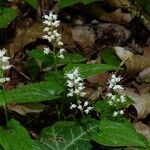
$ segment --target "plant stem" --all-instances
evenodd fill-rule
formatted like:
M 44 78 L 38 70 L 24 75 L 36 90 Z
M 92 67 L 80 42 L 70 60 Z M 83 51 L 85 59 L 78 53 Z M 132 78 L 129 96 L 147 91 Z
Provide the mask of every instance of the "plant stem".
M 8 114 L 6 104 L 6 99 L 4 91 L 1 91 L 3 98 L 3 104 L 2 104 L 4 109 L 6 121 L 6 125 L 8 122 Z

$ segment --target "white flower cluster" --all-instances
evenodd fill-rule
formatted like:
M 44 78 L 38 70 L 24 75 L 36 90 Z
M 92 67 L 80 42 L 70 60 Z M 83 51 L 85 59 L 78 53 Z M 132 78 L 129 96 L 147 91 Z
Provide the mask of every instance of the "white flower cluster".
M 7 70 L 11 68 L 11 64 L 10 66 L 9 61 L 10 58 L 4 55 L 6 55 L 6 49 L 2 49 L 2 51 L 0 48 L 0 66 L 3 71 Z M 1 70 L 0 79 L 0 83 L 3 83 L 7 81 L 10 81 L 10 78 L 4 77 L 3 78 L 3 73 Z
M 117 108 L 118 105 L 123 104 L 126 102 L 126 97 L 123 95 L 114 95 L 111 93 L 109 93 L 105 96 L 108 98 L 108 104 L 111 106 L 115 106 Z M 114 75 L 113 73 L 110 80 L 109 78 L 108 85 L 109 89 L 111 89 L 115 92 L 121 91 L 125 89 L 120 85 L 117 83 L 121 81 L 122 77 L 118 76 L 120 77 L 116 77 L 115 73 Z M 122 115 L 124 114 L 124 111 L 122 110 L 117 110 L 119 111 L 114 111 L 113 116 L 113 117 L 117 117 L 119 114 Z
M 86 100 L 82 106 L 81 101 L 79 101 L 77 105 L 75 104 L 71 104 L 70 109 L 75 109 L 75 108 L 80 110 L 80 111 L 85 113 L 87 114 L 91 113 L 89 112 L 94 108 L 90 106 L 89 107 L 89 102 L 87 101 Z
M 126 97 L 123 95 L 117 96 L 110 93 L 106 95 L 109 99 L 108 101 L 109 105 L 117 105 L 119 103 L 124 104 L 122 103 L 126 102 Z
M 113 116 L 113 117 L 117 117 L 119 115 L 123 115 L 124 113 L 124 111 L 122 110 L 118 111 L 114 111 Z
M 115 91 L 119 90 L 120 91 L 124 89 L 122 86 L 123 85 L 116 84 L 121 81 L 122 77 L 118 76 L 117 78 L 115 74 L 112 74 L 111 78 L 108 82 L 109 86 L 109 88 L 114 90 Z
M 61 40 L 61 34 L 58 33 L 57 28 L 59 27 L 60 23 L 61 22 L 57 19 L 58 17 L 58 16 L 52 12 L 48 12 L 50 13 L 47 16 L 46 14 L 43 16 L 45 20 L 44 19 L 43 24 L 47 25 L 46 26 L 44 29 L 44 32 L 46 32 L 46 35 L 43 36 L 43 39 L 45 39 L 49 41 L 49 42 L 53 44 L 53 46 L 58 47 L 62 46 L 63 44 L 63 42 Z M 58 56 L 58 57 L 63 59 L 64 58 L 63 53 L 65 51 L 64 49 L 60 49 L 60 50 L 57 56 Z M 44 54 L 50 54 L 48 53 L 53 52 L 47 47 L 45 48 L 44 49 Z
M 83 78 L 81 76 L 79 72 L 79 68 L 74 68 L 74 69 L 64 75 L 68 78 L 67 83 L 67 85 L 69 92 L 67 95 L 68 97 L 79 96 L 83 97 L 87 94 L 83 91 L 85 87 L 83 82 Z

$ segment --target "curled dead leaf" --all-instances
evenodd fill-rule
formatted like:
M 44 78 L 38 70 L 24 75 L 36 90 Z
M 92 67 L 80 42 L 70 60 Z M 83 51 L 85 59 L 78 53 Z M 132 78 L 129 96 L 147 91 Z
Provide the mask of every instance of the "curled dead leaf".
M 145 69 L 140 72 L 137 78 L 137 81 L 143 82 L 141 81 L 149 82 L 150 80 L 150 67 L 149 67 Z
M 115 47 L 115 51 L 117 55 L 125 64 L 127 68 L 126 73 L 132 75 L 138 73 L 144 69 L 150 67 L 150 60 L 146 58 L 143 56 L 134 54 L 131 52 L 122 47 Z
M 139 122 L 135 122 L 134 125 L 135 128 L 137 132 L 143 135 L 149 140 L 150 140 L 150 126 L 147 125 L 142 123 L 140 120 Z
M 39 113 L 43 111 L 43 110 L 47 108 L 47 106 L 46 105 L 37 103 L 38 104 L 33 103 L 35 104 L 9 104 L 7 107 L 9 108 L 7 109 L 15 112 L 23 116 L 25 116 L 29 113 Z
M 136 112 L 136 116 L 134 116 L 138 118 L 137 119 L 145 118 L 149 113 L 150 115 L 150 102 L 149 97 L 150 99 L 150 93 L 146 93 L 139 95 L 138 93 L 134 92 L 134 90 L 130 88 L 126 88 L 124 92 L 122 92 L 134 101 L 134 104 L 130 105 L 133 110 L 134 108 Z M 131 111 L 133 111 L 132 109 Z

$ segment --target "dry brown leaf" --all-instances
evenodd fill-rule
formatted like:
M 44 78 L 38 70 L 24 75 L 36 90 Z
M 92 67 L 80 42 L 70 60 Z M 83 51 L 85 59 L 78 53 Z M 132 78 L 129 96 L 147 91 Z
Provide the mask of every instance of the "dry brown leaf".
M 118 24 L 126 25 L 130 23 L 129 22 L 132 20 L 132 16 L 131 13 L 124 13 L 120 10 L 122 9 L 118 9 L 113 12 L 107 12 L 101 8 L 101 6 L 96 4 L 92 4 L 90 9 L 92 14 L 98 19 L 104 21 L 108 22 L 112 22 Z
M 127 68 L 127 74 L 134 74 L 138 73 L 144 69 L 150 67 L 150 60 L 146 58 L 143 56 L 134 54 L 131 52 L 127 50 L 122 47 L 116 47 L 115 49 L 116 53 L 120 59 L 124 62 L 125 62 L 125 64 Z
M 145 118 L 149 113 L 150 115 L 150 99 L 149 101 L 150 97 L 150 93 L 146 93 L 139 95 L 138 93 L 134 92 L 134 90 L 130 88 L 126 88 L 123 93 L 125 94 L 134 101 L 134 103 L 133 105 L 132 103 L 133 109 L 134 107 L 137 112 L 137 119 Z
M 13 41 L 12 42 L 8 47 L 10 54 L 10 55 L 12 58 L 14 54 L 18 51 L 22 50 L 23 47 L 28 44 L 35 41 L 36 39 L 40 38 L 44 35 L 43 28 L 44 30 L 44 25 L 43 27 L 42 23 L 36 23 L 31 27 L 27 28 L 23 30 L 18 30 L 17 34 Z
M 131 34 L 131 32 L 123 26 L 119 25 L 120 24 L 108 23 L 100 23 L 99 25 L 98 23 L 98 27 L 97 31 L 99 40 L 101 37 L 102 39 L 103 34 L 106 35 L 108 34 L 109 37 L 110 35 L 114 38 L 119 39 L 120 42 L 124 42 L 128 40 Z
M 129 8 L 131 4 L 130 4 L 129 0 L 106 0 L 106 3 L 108 3 L 113 6 L 120 8 Z
M 135 122 L 134 125 L 135 128 L 137 132 L 143 135 L 149 140 L 150 140 L 150 126 L 147 125 L 142 123 L 140 120 L 139 122 Z
M 144 48 L 143 56 L 149 59 L 150 59 L 150 41 L 148 46 Z
M 142 82 L 142 81 L 146 82 L 150 82 L 150 67 L 147 68 L 141 71 L 136 79 L 138 79 L 136 80 Z
M 43 111 L 43 110 L 47 108 L 47 106 L 42 104 L 36 103 L 38 104 L 19 104 L 21 105 L 17 104 L 10 104 L 6 107 L 8 107 L 8 111 L 9 110 L 16 112 L 21 115 L 25 116 L 29 113 L 39 113 Z
M 94 43 L 96 39 L 95 34 L 93 29 L 87 26 L 79 26 L 71 28 L 71 30 L 74 41 L 80 45 L 82 49 L 85 49 L 87 47 L 91 47 Z

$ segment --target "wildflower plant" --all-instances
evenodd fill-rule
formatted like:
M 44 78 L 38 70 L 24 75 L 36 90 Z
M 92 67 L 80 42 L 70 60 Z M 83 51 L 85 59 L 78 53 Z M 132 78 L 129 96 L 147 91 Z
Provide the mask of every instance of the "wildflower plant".
M 115 74 L 112 74 L 110 80 L 109 78 L 107 85 L 108 83 L 108 88 L 110 92 L 107 94 L 106 95 L 106 99 L 108 104 L 113 108 L 114 108 L 114 111 L 112 115 L 114 117 L 116 117 L 120 115 L 121 117 L 124 113 L 124 110 L 122 109 L 125 105 L 127 100 L 125 96 L 121 94 L 120 94 L 124 89 L 124 87 L 118 83 L 122 80 L 122 77 L 120 76 L 117 77 Z
M 47 40 L 51 45 L 53 47 L 45 47 L 43 51 L 37 52 L 33 51 L 30 56 L 41 61 L 45 58 L 47 63 L 51 57 L 48 56 L 53 56 L 55 63 L 49 64 L 50 68 L 54 64 L 53 69 L 43 71 L 41 77 L 44 73 L 44 81 L 30 84 L 7 91 L 3 90 L 0 91 L 0 104 L 4 107 L 8 128 L 0 128 L 0 147 L 4 148 L 4 150 L 8 150 L 29 149 L 27 150 L 37 149 L 41 150 L 48 149 L 55 149 L 59 150 L 64 149 L 68 150 L 76 148 L 77 149 L 85 149 L 90 150 L 94 148 L 91 144 L 92 140 L 102 145 L 118 147 L 123 146 L 147 147 L 147 144 L 136 131 L 131 128 L 131 124 L 127 121 L 123 122 L 124 108 L 126 108 L 128 99 L 125 95 L 120 93 L 125 89 L 120 83 L 122 79 L 122 77 L 112 74 L 110 79 L 108 81 L 108 86 L 103 89 L 107 89 L 106 100 L 100 101 L 97 99 L 91 103 L 87 97 L 88 94 L 85 91 L 85 79 L 91 76 L 109 71 L 115 71 L 119 67 L 105 64 L 82 64 L 86 59 L 83 57 L 74 57 L 75 55 L 70 55 L 70 58 L 64 57 L 65 48 L 64 50 L 60 33 L 58 33 L 58 29 L 60 22 L 57 15 L 50 11 L 48 15 L 43 15 L 44 19 L 43 23 L 45 26 L 43 39 Z M 40 135 L 40 139 L 35 137 L 33 141 L 25 128 L 20 125 L 18 121 L 12 120 L 7 117 L 7 110 L 6 105 L 10 103 L 35 103 L 43 101 L 47 101 L 51 102 L 52 99 L 53 110 L 55 110 L 54 113 L 50 113 L 50 116 L 54 114 L 59 116 L 50 118 L 50 125 L 53 121 L 53 125 L 43 129 Z M 11 80 L 3 73 L 12 66 L 9 63 L 9 57 L 6 56 L 6 50 L 2 49 L 0 52 L 0 81 L 1 85 L 5 82 Z M 71 113 L 72 110 L 81 114 L 79 119 L 74 119 L 78 116 Z M 104 110 L 108 115 L 104 118 L 101 110 Z M 97 101 L 102 102 L 99 106 L 96 110 Z M 62 64 L 58 71 L 56 64 Z M 45 75 L 49 76 L 49 78 L 45 79 Z M 92 115 L 86 116 L 93 111 Z M 68 110 L 68 99 L 70 105 Z M 48 117 L 43 117 L 42 124 L 44 119 Z M 122 122 L 118 122 L 119 118 Z M 98 115 L 100 111 L 101 115 Z
M 86 101 L 82 104 L 81 100 L 80 102 L 80 97 L 83 97 L 87 94 L 84 92 L 84 88 L 85 88 L 83 79 L 79 72 L 79 68 L 74 68 L 74 69 L 66 73 L 65 76 L 67 78 L 66 85 L 68 88 L 67 98 L 68 97 L 76 97 L 77 103 L 78 104 L 71 103 L 70 109 L 77 109 L 84 113 L 89 114 L 90 112 L 93 108 L 94 107 L 89 106 L 89 102 L 87 101 Z
M 52 13 L 54 12 L 49 12 L 49 13 L 47 16 L 46 13 L 43 17 L 44 19 L 43 23 L 45 26 L 44 30 L 42 30 L 46 33 L 43 37 L 43 39 L 47 40 L 52 46 L 52 49 L 48 48 L 50 47 L 45 47 L 43 52 L 47 55 L 47 54 L 51 54 L 50 53 L 54 55 L 54 67 L 56 71 L 56 59 L 59 58 L 64 59 L 64 55 L 62 54 L 66 51 L 65 50 L 62 46 L 63 46 L 62 37 L 61 39 L 61 35 L 62 34 L 58 33 L 58 29 L 57 29 L 60 25 L 60 20 L 58 20 L 58 18 L 57 14 Z M 55 50 L 59 49 L 59 52 L 58 52 Z
M 4 77 L 5 70 L 7 70 L 11 68 L 11 64 L 10 66 L 9 61 L 10 58 L 7 56 L 6 55 L 6 51 L 7 53 L 6 49 L 2 48 L 4 49 L 0 49 L 0 82 L 1 84 L 5 82 L 10 81 L 10 78 L 6 77 Z

